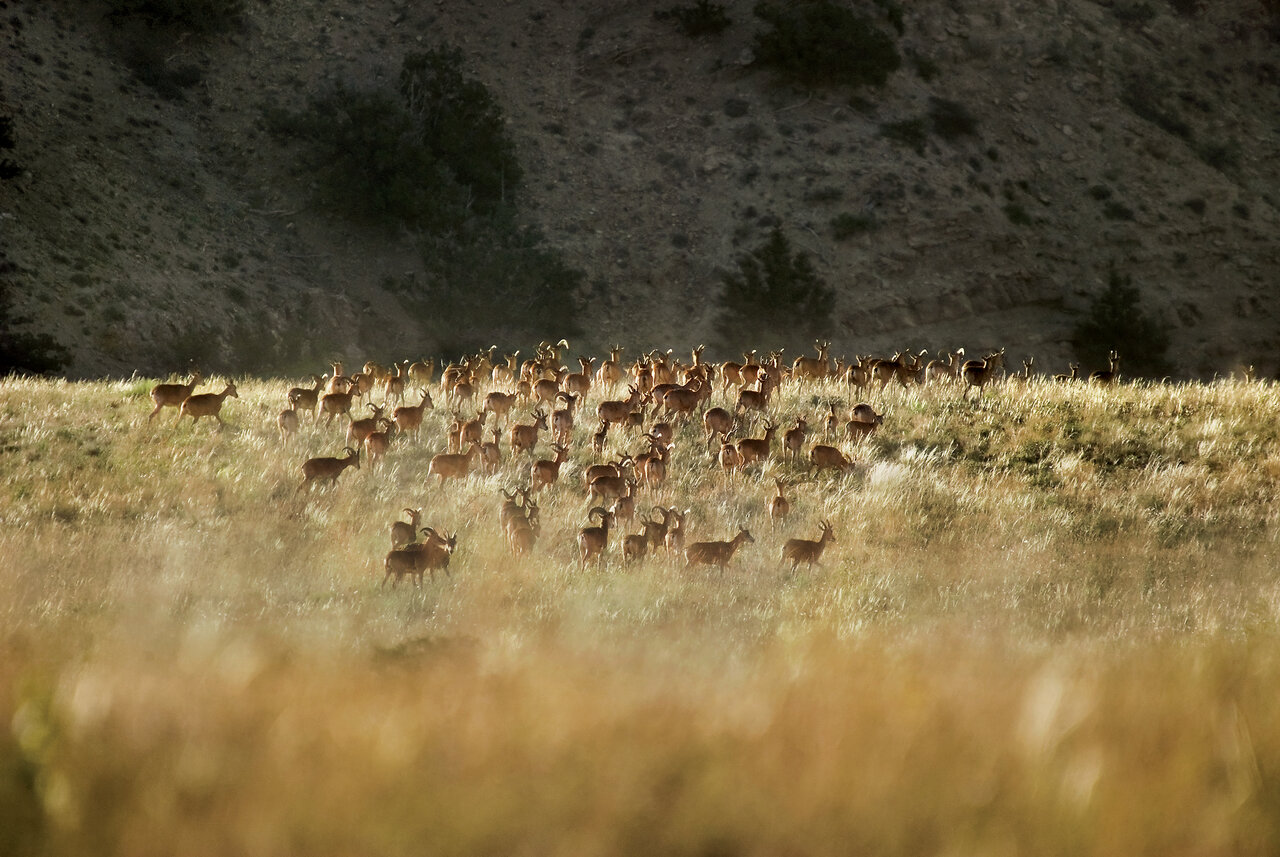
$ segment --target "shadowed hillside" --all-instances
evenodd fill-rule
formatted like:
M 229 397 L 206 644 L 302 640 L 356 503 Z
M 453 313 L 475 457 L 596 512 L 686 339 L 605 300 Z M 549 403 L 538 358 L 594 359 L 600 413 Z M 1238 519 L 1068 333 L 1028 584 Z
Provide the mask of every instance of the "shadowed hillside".
M 1272 4 L 1159 2 L 869 2 L 844 5 L 891 43 L 899 62 L 882 83 L 838 83 L 815 54 L 802 54 L 798 68 L 775 59 L 754 3 L 652 4 L 455 3 L 66 0 L 4 3 L 0 115 L 12 118 L 14 176 L 0 180 L 0 223 L 21 331 L 50 335 L 70 351 L 69 375 L 179 371 L 193 359 L 211 368 L 295 371 L 332 357 L 399 357 L 553 336 L 577 325 L 583 345 L 708 342 L 726 356 L 745 346 L 720 326 L 725 278 L 777 229 L 836 293 L 830 335 L 836 353 L 1002 346 L 1054 372 L 1076 357 L 1075 331 L 1115 269 L 1139 290 L 1141 311 L 1167 332 L 1173 373 L 1205 376 L 1253 363 L 1264 376 L 1278 371 L 1276 300 L 1280 49 Z M 281 134 L 271 117 L 305 112 L 336 87 L 395 96 L 404 58 L 448 44 L 461 51 L 461 71 L 491 92 L 524 174 L 518 186 L 500 188 L 504 213 L 497 244 L 412 224 L 353 218 L 326 196 L 301 140 Z M 697 9 L 721 11 L 723 27 L 698 28 Z M 190 11 L 227 13 L 211 23 Z M 787 341 L 789 355 L 810 342 Z

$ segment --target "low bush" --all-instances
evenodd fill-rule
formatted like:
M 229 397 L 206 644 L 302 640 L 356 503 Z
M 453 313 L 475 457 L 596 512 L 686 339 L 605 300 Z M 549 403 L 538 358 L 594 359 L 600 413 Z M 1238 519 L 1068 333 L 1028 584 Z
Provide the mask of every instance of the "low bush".
M 759 343 L 771 348 L 809 342 L 830 334 L 836 294 L 817 273 L 807 254 L 793 251 L 790 242 L 780 228 L 775 228 L 761 245 L 738 258 L 738 271 L 722 274 L 724 285 L 718 331 L 725 346 L 731 349 Z
M 757 33 L 755 41 L 756 62 L 775 69 L 807 86 L 830 85 L 883 85 L 891 74 L 901 66 L 901 59 L 895 41 L 869 18 L 828 0 L 813 0 L 809 2 L 788 3 L 760 2 L 754 9 L 755 15 L 770 25 L 770 29 Z

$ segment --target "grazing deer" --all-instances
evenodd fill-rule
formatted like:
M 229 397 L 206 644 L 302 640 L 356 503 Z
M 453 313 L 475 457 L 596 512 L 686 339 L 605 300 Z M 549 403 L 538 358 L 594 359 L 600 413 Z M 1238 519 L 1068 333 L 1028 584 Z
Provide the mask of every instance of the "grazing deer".
M 842 453 L 838 448 L 826 445 L 816 444 L 811 448 L 809 456 L 811 468 L 815 470 L 820 470 L 828 468 L 844 471 L 852 468 L 856 465 Z
M 820 523 L 821 533 L 819 540 L 808 540 L 795 538 L 787 540 L 782 549 L 782 558 L 784 562 L 790 559 L 793 572 L 802 561 L 810 567 L 818 563 L 826 545 L 835 541 L 833 524 L 825 520 Z

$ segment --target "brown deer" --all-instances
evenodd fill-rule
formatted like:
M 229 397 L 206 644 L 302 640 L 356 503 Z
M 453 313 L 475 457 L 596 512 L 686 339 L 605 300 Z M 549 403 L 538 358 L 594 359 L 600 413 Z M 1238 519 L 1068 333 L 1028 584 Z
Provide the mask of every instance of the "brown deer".
M 731 541 L 696 542 L 687 546 L 684 552 L 687 565 L 691 567 L 695 565 L 709 565 L 718 566 L 722 574 L 738 549 L 745 544 L 754 543 L 754 539 L 748 530 L 741 527 L 739 531 Z
M 347 447 L 343 450 L 348 454 L 344 458 L 328 457 L 315 457 L 304 462 L 301 468 L 305 479 L 299 486 L 297 490 L 309 489 L 315 481 L 322 480 L 334 484 L 343 471 L 349 467 L 360 468 L 359 450 Z
M 784 562 L 790 560 L 792 564 L 792 571 L 795 571 L 800 563 L 804 562 L 810 567 L 819 562 L 826 545 L 835 541 L 833 524 L 825 520 L 820 523 L 821 533 L 819 540 L 808 540 L 795 538 L 787 540 L 782 549 L 782 558 Z
M 213 416 L 221 428 L 226 426 L 220 415 L 220 410 L 226 398 L 238 398 L 238 394 L 234 383 L 229 383 L 221 393 L 206 393 L 189 395 L 180 405 L 178 419 L 175 423 L 175 429 L 184 416 L 191 416 L 194 424 L 203 416 Z
M 186 384 L 165 383 L 154 386 L 150 392 L 150 397 L 154 405 L 154 410 L 148 415 L 148 423 L 165 407 L 180 407 L 185 400 L 192 394 L 196 386 L 204 379 L 199 370 L 194 370 L 191 375 L 191 380 Z

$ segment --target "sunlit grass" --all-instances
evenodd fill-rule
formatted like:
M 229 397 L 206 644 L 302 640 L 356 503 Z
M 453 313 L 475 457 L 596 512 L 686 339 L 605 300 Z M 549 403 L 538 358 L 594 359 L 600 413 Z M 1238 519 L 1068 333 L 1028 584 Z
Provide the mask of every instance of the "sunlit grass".
M 756 535 L 722 574 L 656 557 L 624 565 L 616 533 L 604 565 L 580 570 L 575 537 L 588 512 L 582 483 L 595 396 L 587 404 L 559 484 L 542 492 L 542 534 L 531 560 L 513 561 L 498 532 L 499 490 L 528 481 L 528 457 L 507 458 L 499 472 L 440 485 L 425 478 L 430 455 L 443 451 L 448 412 L 429 410 L 419 442 L 401 439 L 381 467 L 346 472 L 334 487 L 297 492 L 305 457 L 340 454 L 345 426 L 310 423 L 284 448 L 274 425 L 291 380 L 236 379 L 241 396 L 223 406 L 228 425 L 180 423 L 171 408 L 148 424 L 150 380 L 81 384 L 14 379 L 0 383 L 0 712 L 9 727 L 0 743 L 0 853 L 903 853 L 1274 853 L 1280 845 L 1280 550 L 1280 389 L 1270 384 L 1126 384 L 1110 389 L 1042 382 L 992 387 L 976 402 L 947 387 L 871 394 L 886 424 L 863 445 L 840 444 L 860 465 L 841 477 L 780 459 L 729 477 L 715 466 L 696 425 L 679 429 L 668 484 L 641 492 L 638 515 L 658 505 L 689 509 L 690 540 L 728 539 L 743 525 Z M 414 586 L 381 587 L 390 524 L 405 506 L 423 507 L 425 524 L 459 534 L 450 573 Z M 832 383 L 781 392 L 777 422 L 803 415 L 819 426 L 829 401 L 852 405 L 854 392 Z M 791 572 L 779 554 L 787 537 L 815 538 L 824 518 L 837 529 L 820 567 Z M 775 476 L 789 480 L 793 513 L 776 531 L 766 514 Z M 637 451 L 640 439 L 615 429 L 612 449 Z

